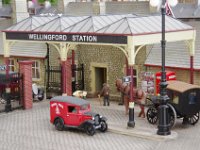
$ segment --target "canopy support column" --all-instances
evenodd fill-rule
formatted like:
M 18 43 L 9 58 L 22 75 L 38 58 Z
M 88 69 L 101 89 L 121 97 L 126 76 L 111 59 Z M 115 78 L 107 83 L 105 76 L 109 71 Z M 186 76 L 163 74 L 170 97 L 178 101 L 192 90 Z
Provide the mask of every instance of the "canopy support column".
M 129 120 L 127 124 L 128 127 L 132 127 L 133 129 L 135 127 L 134 114 L 134 106 L 133 91 L 133 87 L 134 83 L 132 82 L 134 82 L 133 77 L 133 67 L 135 63 L 135 45 L 133 44 L 133 40 L 131 36 L 129 36 L 128 39 L 128 48 L 127 46 L 128 54 L 128 63 L 130 67 L 130 73 L 131 77 L 130 86 L 130 92 L 129 107 Z
M 6 77 L 8 80 L 9 76 L 9 65 L 10 49 L 9 43 L 10 42 L 6 41 L 6 37 L 4 32 L 3 35 L 3 40 L 4 56 L 4 60 L 6 67 Z M 6 91 L 5 89 L 6 93 L 6 100 L 5 111 L 7 112 L 11 111 L 11 107 L 10 94 L 10 90 L 9 83 L 6 82 Z
M 195 47 L 195 37 L 197 36 L 194 36 L 194 39 L 189 41 L 189 46 L 190 60 L 190 83 L 193 84 L 194 82 L 194 61 Z
M 72 94 L 71 91 L 71 77 L 70 79 L 71 73 L 71 65 L 68 64 L 67 59 L 67 54 L 69 50 L 69 44 L 66 45 L 66 43 L 60 43 L 59 46 L 60 50 L 59 48 L 59 52 L 61 61 L 61 69 L 62 73 L 61 77 L 62 85 L 62 93 L 66 95 L 67 93 L 67 95 L 71 95 Z M 68 81 L 69 79 L 69 83 Z

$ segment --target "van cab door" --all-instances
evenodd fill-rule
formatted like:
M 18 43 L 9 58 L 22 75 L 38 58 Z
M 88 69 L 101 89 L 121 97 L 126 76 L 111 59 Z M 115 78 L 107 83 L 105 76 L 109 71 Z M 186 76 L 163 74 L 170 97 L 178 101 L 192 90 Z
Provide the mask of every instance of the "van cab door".
M 81 119 L 81 115 L 78 114 L 78 107 L 76 106 L 68 106 L 68 109 L 65 120 L 66 124 L 66 125 L 73 126 L 79 126 L 80 124 Z

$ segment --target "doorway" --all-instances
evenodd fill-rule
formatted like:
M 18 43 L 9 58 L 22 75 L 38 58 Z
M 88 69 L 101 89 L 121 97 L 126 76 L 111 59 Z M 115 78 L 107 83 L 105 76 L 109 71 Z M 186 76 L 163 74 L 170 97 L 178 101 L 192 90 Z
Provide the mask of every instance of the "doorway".
M 105 68 L 99 67 L 95 67 L 95 81 L 96 79 L 95 84 L 96 82 L 95 86 L 95 90 L 96 92 L 100 92 L 103 86 L 104 85 L 102 84 L 107 82 L 107 69 Z

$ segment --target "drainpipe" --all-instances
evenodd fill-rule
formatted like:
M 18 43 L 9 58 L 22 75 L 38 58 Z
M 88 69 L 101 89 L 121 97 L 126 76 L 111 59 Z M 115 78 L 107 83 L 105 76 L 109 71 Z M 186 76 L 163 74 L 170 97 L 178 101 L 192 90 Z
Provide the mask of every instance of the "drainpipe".
M 193 69 L 194 61 L 193 62 L 194 58 L 193 56 L 190 56 L 190 83 L 193 84 L 194 82 L 194 77 L 193 79 L 194 73 L 194 67 Z
M 50 74 L 50 66 L 49 53 L 49 45 L 50 44 L 46 43 L 47 47 L 47 88 L 49 88 L 49 84 Z

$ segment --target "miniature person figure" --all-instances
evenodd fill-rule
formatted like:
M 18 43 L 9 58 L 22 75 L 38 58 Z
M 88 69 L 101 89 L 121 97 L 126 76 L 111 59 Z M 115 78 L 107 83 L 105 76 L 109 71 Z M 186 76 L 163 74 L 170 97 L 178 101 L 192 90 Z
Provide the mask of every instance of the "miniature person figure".
M 99 95 L 102 96 L 104 96 L 104 104 L 102 105 L 106 106 L 106 103 L 108 107 L 110 104 L 109 97 L 110 89 L 108 84 L 106 82 L 105 84 L 104 82 L 103 87 Z
M 145 107 L 144 107 L 146 96 L 145 92 L 141 89 L 136 89 L 135 92 L 135 101 L 139 104 L 140 108 L 141 109 L 139 114 L 138 117 L 142 117 L 145 118 Z

